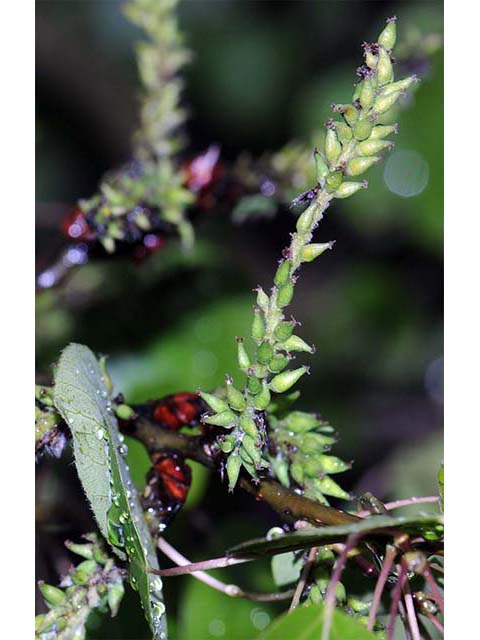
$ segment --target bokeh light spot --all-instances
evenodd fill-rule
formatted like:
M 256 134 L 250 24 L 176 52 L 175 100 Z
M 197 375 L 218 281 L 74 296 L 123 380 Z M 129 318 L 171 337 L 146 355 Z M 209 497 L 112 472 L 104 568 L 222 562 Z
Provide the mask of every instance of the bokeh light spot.
M 270 622 L 270 615 L 265 611 L 261 609 L 256 608 L 251 611 L 251 620 L 254 627 L 259 630 L 262 630 L 266 628 Z
M 215 637 L 220 637 L 224 635 L 226 631 L 226 627 L 224 622 L 219 619 L 215 619 L 210 622 L 208 629 L 210 634 L 211 635 Z
M 403 197 L 410 197 L 418 195 L 426 188 L 429 180 L 429 166 L 420 153 L 410 150 L 398 150 L 391 155 L 386 163 L 384 171 L 384 180 L 386 185 L 391 192 Z

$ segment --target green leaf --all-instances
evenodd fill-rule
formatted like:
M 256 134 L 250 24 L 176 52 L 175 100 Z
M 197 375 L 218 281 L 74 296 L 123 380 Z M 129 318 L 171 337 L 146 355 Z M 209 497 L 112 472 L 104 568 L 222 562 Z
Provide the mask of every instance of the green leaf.
M 331 544 L 342 542 L 350 535 L 356 533 L 371 534 L 388 532 L 389 529 L 400 529 L 409 533 L 414 533 L 419 535 L 426 534 L 437 537 L 441 537 L 443 532 L 443 519 L 441 515 L 429 514 L 409 517 L 405 516 L 394 517 L 374 515 L 352 524 L 317 528 L 309 527 L 271 539 L 261 538 L 248 541 L 234 547 L 227 552 L 229 556 L 240 557 L 261 557 L 314 546 Z
M 303 556 L 297 557 L 296 553 L 290 552 L 278 554 L 272 558 L 271 565 L 273 579 L 277 587 L 282 587 L 298 581 L 304 562 Z
M 128 559 L 132 587 L 138 592 L 155 640 L 164 640 L 166 636 L 166 620 L 161 578 L 150 573 L 148 569 L 158 569 L 157 557 L 125 459 L 127 448 L 119 431 L 111 406 L 107 389 L 98 362 L 92 352 L 83 345 L 71 344 L 63 352 L 55 373 L 55 404 L 71 429 L 74 443 L 74 450 L 78 473 L 102 533 L 120 557 Z
M 438 475 L 440 498 L 442 513 L 444 510 L 444 464 L 442 463 L 439 470 Z
M 321 636 L 325 609 L 323 605 L 319 604 L 306 607 L 299 607 L 290 613 L 280 616 L 263 632 L 255 640 L 286 640 L 291 638 L 297 640 L 318 640 Z M 374 640 L 376 636 L 364 628 L 358 621 L 335 608 L 333 614 L 332 623 L 328 640 Z

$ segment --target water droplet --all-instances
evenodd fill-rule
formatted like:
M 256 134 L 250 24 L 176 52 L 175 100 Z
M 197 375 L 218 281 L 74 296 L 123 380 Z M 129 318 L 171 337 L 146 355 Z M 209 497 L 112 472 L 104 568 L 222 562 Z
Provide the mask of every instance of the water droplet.
M 119 520 L 121 524 L 125 524 L 129 519 L 130 516 L 129 516 L 128 512 L 125 511 L 120 515 Z
M 96 433 L 98 439 L 100 440 L 104 438 L 106 434 L 105 430 L 103 428 L 99 428 Z

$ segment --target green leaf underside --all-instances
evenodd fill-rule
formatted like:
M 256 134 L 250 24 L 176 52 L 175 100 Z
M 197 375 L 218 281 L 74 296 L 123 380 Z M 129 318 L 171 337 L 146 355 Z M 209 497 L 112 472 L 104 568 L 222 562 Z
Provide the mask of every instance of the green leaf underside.
M 372 534 L 382 534 L 389 529 L 400 529 L 406 532 L 421 535 L 427 532 L 441 538 L 443 531 L 443 519 L 441 515 L 427 514 L 429 515 L 405 516 L 372 516 L 353 524 L 315 528 L 309 527 L 271 539 L 259 538 L 244 542 L 230 549 L 227 554 L 234 557 L 257 557 L 272 555 L 319 545 L 327 545 L 344 541 L 348 536 L 355 533 Z
M 306 607 L 300 607 L 291 612 L 276 619 L 267 629 L 257 636 L 256 640 L 285 640 L 289 639 L 302 640 L 318 640 L 321 636 L 325 609 L 323 605 L 319 604 Z M 373 640 L 376 636 L 364 628 L 358 621 L 335 608 L 333 614 L 332 623 L 330 631 L 329 640 Z
M 304 560 L 302 555 L 298 556 L 292 552 L 286 552 L 288 553 L 277 554 L 272 558 L 271 565 L 273 579 L 277 587 L 283 587 L 298 581 L 304 564 Z
M 63 352 L 55 372 L 55 404 L 70 428 L 73 438 L 75 459 L 79 476 L 101 531 L 116 553 L 123 559 L 127 558 L 130 566 L 130 580 L 133 588 L 138 592 L 155 640 L 164 640 L 166 636 L 166 619 L 162 591 L 162 581 L 158 576 L 148 573 L 148 568 L 159 569 L 157 557 L 125 459 L 126 449 L 110 405 L 109 395 L 98 363 L 93 353 L 84 345 L 70 344 Z

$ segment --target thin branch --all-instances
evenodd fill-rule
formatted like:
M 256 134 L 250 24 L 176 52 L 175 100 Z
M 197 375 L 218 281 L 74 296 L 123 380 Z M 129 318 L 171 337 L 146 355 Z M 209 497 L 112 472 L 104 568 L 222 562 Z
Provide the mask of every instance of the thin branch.
M 390 611 L 389 618 L 387 626 L 387 640 L 392 640 L 394 634 L 395 620 L 400 601 L 402 592 L 403 584 L 406 579 L 407 575 L 406 567 L 402 564 L 400 567 L 400 571 L 398 577 L 397 583 L 394 588 L 392 592 L 392 598 Z
M 424 496 L 422 497 L 413 497 L 405 499 L 398 500 L 387 503 L 383 505 L 388 511 L 396 509 L 401 507 L 408 506 L 415 504 L 426 503 L 430 503 L 439 502 L 439 496 Z M 371 515 L 371 510 L 362 510 L 355 514 L 359 517 L 363 518 Z
M 357 533 L 350 535 L 346 541 L 345 547 L 335 563 L 335 567 L 328 586 L 325 601 L 324 617 L 321 640 L 328 640 L 332 623 L 335 604 L 335 597 L 336 587 L 341 577 L 347 558 L 349 551 L 356 546 L 358 540 L 361 536 Z
M 423 572 L 423 574 L 431 590 L 435 600 L 441 611 L 444 615 L 444 602 L 439 588 L 430 570 L 430 567 L 427 562 Z
M 228 557 L 223 557 L 195 563 L 192 563 L 167 569 L 158 570 L 150 569 L 148 572 L 165 577 L 175 576 L 195 573 L 195 572 L 221 568 L 252 561 L 252 558 L 246 559 L 239 559 Z
M 219 591 L 230 597 L 243 598 L 254 601 L 263 602 L 277 601 L 289 599 L 293 595 L 293 590 L 279 593 L 258 593 L 245 591 L 235 584 L 227 584 L 202 571 L 191 572 L 190 575 L 214 589 Z M 164 539 L 160 537 L 157 542 L 157 546 L 163 553 L 180 567 L 191 565 L 192 563 Z
M 444 628 L 440 621 L 436 618 L 436 616 L 429 612 L 425 613 L 426 616 L 442 635 L 444 635 Z
M 381 571 L 378 577 L 374 592 L 372 603 L 370 609 L 368 623 L 368 630 L 373 630 L 377 612 L 385 585 L 391 568 L 396 554 L 396 550 L 394 546 L 388 545 L 386 549 L 385 557 L 382 566 Z
M 407 613 L 408 621 L 412 636 L 413 640 L 421 640 L 415 608 L 409 584 L 408 579 L 404 581 L 403 589 L 405 605 Z M 401 563 L 407 565 L 407 562 Z
M 289 609 L 290 612 L 297 607 L 300 601 L 301 596 L 305 587 L 305 585 L 311 570 L 315 563 L 317 557 L 318 551 L 318 547 L 311 548 L 306 561 L 303 568 L 302 573 L 296 587 Z

